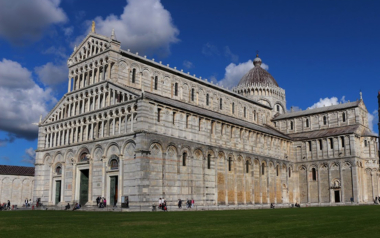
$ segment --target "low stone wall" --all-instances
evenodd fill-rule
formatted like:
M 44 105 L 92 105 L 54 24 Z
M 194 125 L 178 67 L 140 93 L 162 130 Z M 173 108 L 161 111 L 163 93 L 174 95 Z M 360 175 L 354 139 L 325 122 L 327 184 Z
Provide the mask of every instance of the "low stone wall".
M 34 176 L 27 176 L 7 175 L 0 175 L 0 204 L 6 203 L 9 199 L 12 205 L 16 205 L 21 208 L 24 203 L 25 199 L 33 199 L 34 180 Z

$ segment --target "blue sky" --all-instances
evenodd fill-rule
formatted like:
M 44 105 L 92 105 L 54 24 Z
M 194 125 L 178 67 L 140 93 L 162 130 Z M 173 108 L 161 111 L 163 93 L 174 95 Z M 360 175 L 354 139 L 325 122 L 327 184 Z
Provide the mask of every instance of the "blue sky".
M 45 116 L 67 90 L 67 71 L 66 62 L 75 45 L 79 44 L 88 31 L 92 20 L 96 21 L 98 33 L 110 35 L 113 28 L 124 49 L 131 49 L 163 63 L 220 83 L 229 88 L 237 84 L 241 76 L 251 68 L 257 49 L 263 62 L 282 88 L 286 90 L 287 108 L 293 107 L 304 110 L 309 107 L 357 100 L 361 89 L 374 130 L 377 134 L 377 95 L 380 88 L 379 78 L 380 32 L 380 1 L 321 1 L 238 1 L 222 0 L 216 1 L 132 0 L 94 1 L 64 0 L 1 0 L 0 6 L 0 164 L 32 166 L 37 144 L 37 124 L 40 115 Z

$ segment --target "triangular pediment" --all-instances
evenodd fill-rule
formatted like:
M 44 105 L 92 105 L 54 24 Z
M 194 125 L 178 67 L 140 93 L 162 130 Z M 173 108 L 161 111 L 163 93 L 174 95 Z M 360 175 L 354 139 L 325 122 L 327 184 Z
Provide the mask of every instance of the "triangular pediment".
M 68 66 L 70 67 L 70 66 L 81 62 L 91 57 L 99 54 L 110 48 L 110 46 L 111 38 L 91 32 L 90 32 L 81 43 L 80 45 L 74 48 L 74 51 L 71 55 L 67 62 Z

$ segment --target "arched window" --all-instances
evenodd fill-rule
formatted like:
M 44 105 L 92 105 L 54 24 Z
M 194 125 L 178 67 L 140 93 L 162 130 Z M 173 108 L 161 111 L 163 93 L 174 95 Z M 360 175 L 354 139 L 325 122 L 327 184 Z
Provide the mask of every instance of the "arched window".
M 291 175 L 291 169 L 289 167 L 289 175 L 288 175 L 290 179 Z
M 232 102 L 232 114 L 236 113 L 235 112 L 234 107 L 234 102 Z
M 247 159 L 246 164 L 246 173 L 249 173 L 249 161 Z
M 244 107 L 244 118 L 246 118 L 246 107 Z
M 322 140 L 319 140 L 319 145 L 321 151 L 323 149 L 323 145 Z
M 346 115 L 344 111 L 342 114 L 342 119 L 344 123 L 346 120 Z
M 326 125 L 327 125 L 327 117 L 325 115 L 323 118 L 323 124 Z
M 62 173 L 62 167 L 61 166 L 57 166 L 55 170 L 55 171 L 57 175 L 61 175 Z
M 329 138 L 330 144 L 330 149 L 334 149 L 334 145 L 333 140 L 332 138 Z
M 294 127 L 293 122 L 292 120 L 290 123 L 290 128 L 292 131 Z
M 174 85 L 174 95 L 177 96 L 178 96 L 178 85 L 177 81 Z
M 135 83 L 136 71 L 135 67 L 134 69 L 133 67 L 132 74 L 132 83 Z
M 209 94 L 207 92 L 206 97 L 206 104 L 208 107 L 209 103 Z
M 316 169 L 314 168 L 312 168 L 312 180 L 315 181 L 316 181 Z
M 262 169 L 261 174 L 264 175 L 265 173 L 265 164 L 263 163 L 262 162 L 261 171 Z
M 191 101 L 194 101 L 194 93 L 195 91 L 193 87 L 191 90 Z
M 278 177 L 279 175 L 279 166 L 277 164 L 276 169 L 276 173 Z
M 306 127 L 309 127 L 309 119 L 306 119 Z
M 312 146 L 311 141 L 308 141 L 309 152 L 310 151 L 312 151 Z
M 254 121 L 256 121 L 256 111 L 253 112 Z
M 367 147 L 367 140 L 364 140 L 364 146 Z
M 208 154 L 207 161 L 207 168 L 210 169 L 211 169 L 211 154 Z
M 184 152 L 182 158 L 182 162 L 183 166 L 186 166 L 187 154 L 188 153 Z
M 161 116 L 161 108 L 158 108 L 157 111 L 157 122 L 160 122 Z
M 223 107 L 222 104 L 223 106 L 222 99 L 222 98 L 220 98 L 220 110 L 224 109 L 223 108 Z
M 79 162 L 80 161 L 81 162 L 88 161 L 88 156 L 86 155 L 89 155 L 85 152 L 81 154 Z
M 158 76 L 155 76 L 154 81 L 154 90 L 157 90 L 158 88 Z
M 231 171 L 232 169 L 232 159 L 233 158 L 229 157 L 228 162 L 228 171 Z
M 278 105 L 275 107 L 277 108 L 277 112 L 280 112 L 280 106 Z
M 112 155 L 110 159 L 109 166 L 111 170 L 115 170 L 119 169 L 119 160 L 118 156 L 114 155 Z
M 343 136 L 341 138 L 341 147 L 344 148 L 345 146 L 345 140 Z

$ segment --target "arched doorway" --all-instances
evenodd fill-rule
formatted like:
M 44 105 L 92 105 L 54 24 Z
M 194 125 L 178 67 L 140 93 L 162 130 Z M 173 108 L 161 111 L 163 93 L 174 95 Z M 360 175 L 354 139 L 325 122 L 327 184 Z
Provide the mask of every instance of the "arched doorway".
M 119 157 L 114 154 L 110 156 L 110 157 L 107 168 L 107 178 L 108 182 L 107 183 L 109 187 L 107 190 L 109 202 L 109 205 L 114 206 L 116 205 L 118 201 L 119 189 L 119 175 L 118 177 L 119 169 Z
M 79 183 L 79 192 L 78 190 L 79 196 L 79 204 L 84 205 L 89 201 L 89 164 L 88 166 L 90 156 L 88 150 L 84 150 L 80 155 L 78 159 L 78 178 L 77 182 Z

